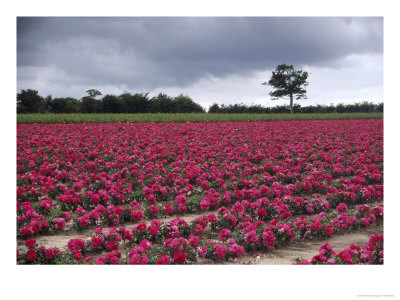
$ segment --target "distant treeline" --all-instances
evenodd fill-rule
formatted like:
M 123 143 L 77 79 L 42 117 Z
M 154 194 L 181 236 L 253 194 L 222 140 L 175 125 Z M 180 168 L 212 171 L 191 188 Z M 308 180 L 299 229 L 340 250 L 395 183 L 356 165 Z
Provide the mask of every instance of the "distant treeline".
M 375 104 L 371 102 L 364 101 L 359 103 L 349 104 L 345 104 L 341 103 L 334 105 L 333 104 L 327 105 L 319 105 L 302 106 L 298 104 L 293 104 L 293 113 L 345 113 L 366 112 L 364 113 L 373 112 L 383 112 L 383 103 Z M 219 105 L 215 103 L 208 108 L 208 113 L 225 113 L 229 114 L 234 113 L 251 113 L 266 114 L 287 113 L 291 112 L 289 105 L 280 105 L 273 107 L 266 107 L 259 105 L 252 105 L 248 106 L 244 104 L 240 103 L 242 104 Z
M 99 99 L 95 99 L 102 94 L 96 90 L 91 90 L 87 91 L 88 95 L 79 100 L 71 97 L 61 98 L 53 98 L 50 96 L 44 98 L 39 95 L 37 90 L 22 90 L 17 95 L 17 113 L 194 113 L 205 112 L 204 108 L 195 102 L 188 96 L 182 94 L 176 97 L 171 97 L 165 94 L 161 93 L 154 97 L 149 98 L 148 93 L 124 93 L 118 96 L 112 95 L 106 95 Z
M 97 90 L 87 90 L 88 96 L 84 96 L 80 100 L 71 97 L 59 98 L 52 98 L 51 96 L 43 97 L 36 90 L 28 89 L 17 92 L 17 113 L 206 113 L 205 109 L 200 105 L 195 102 L 188 96 L 182 94 L 176 97 L 171 97 L 162 93 L 150 98 L 147 93 L 124 93 L 118 96 L 109 94 L 99 98 L 103 95 Z M 383 112 L 383 103 L 375 104 L 371 102 L 364 101 L 359 103 L 349 104 L 300 106 L 298 103 L 293 105 L 294 113 L 334 113 L 373 112 Z M 208 108 L 208 113 L 248 113 L 265 114 L 290 113 L 290 105 L 285 105 L 270 107 L 266 107 L 259 105 L 246 105 L 242 103 L 230 105 L 220 105 L 215 103 Z

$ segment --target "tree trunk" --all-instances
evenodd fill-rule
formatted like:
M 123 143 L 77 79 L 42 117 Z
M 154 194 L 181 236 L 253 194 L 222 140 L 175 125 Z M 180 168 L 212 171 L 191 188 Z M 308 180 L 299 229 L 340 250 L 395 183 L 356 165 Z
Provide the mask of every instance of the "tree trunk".
M 290 94 L 290 102 L 291 114 L 293 114 L 293 94 Z

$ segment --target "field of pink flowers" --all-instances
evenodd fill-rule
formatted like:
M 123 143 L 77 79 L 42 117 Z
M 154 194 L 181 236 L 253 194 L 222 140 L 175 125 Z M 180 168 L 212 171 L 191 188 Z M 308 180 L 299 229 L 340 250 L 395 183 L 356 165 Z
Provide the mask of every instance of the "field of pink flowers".
M 240 263 L 243 255 L 285 248 L 293 241 L 321 239 L 321 250 L 314 258 L 297 260 L 301 264 L 383 264 L 383 235 L 372 235 L 369 242 L 361 247 L 353 244 L 339 253 L 334 252 L 331 245 L 322 242 L 333 235 L 342 235 L 371 226 L 382 226 L 383 216 L 383 120 L 354 120 L 198 123 L 17 124 L 17 264 L 212 264 L 225 262 Z M 50 239 L 58 243 L 51 245 L 42 242 Z

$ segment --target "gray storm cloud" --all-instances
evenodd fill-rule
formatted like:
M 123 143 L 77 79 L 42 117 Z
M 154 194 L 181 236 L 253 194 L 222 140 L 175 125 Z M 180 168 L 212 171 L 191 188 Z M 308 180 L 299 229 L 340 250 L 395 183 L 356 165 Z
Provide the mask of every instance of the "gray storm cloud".
M 173 93 L 172 96 L 184 93 L 193 96 L 195 101 L 206 107 L 215 101 L 221 103 L 243 102 L 249 104 L 253 102 L 270 105 L 268 101 L 268 89 L 261 85 L 277 65 L 282 63 L 293 64 L 310 72 L 309 102 L 327 103 L 333 101 L 371 100 L 375 102 L 383 100 L 383 17 L 224 17 L 70 17 L 17 17 L 17 90 L 30 88 L 38 90 L 43 95 L 82 97 L 88 88 L 98 88 L 104 93 L 118 94 L 124 91 L 137 92 L 149 91 L 151 95 L 160 92 Z
M 185 88 L 207 77 L 226 78 L 232 76 L 251 76 L 257 72 L 273 69 L 277 64 L 286 63 L 298 66 L 341 68 L 345 58 L 354 55 L 378 55 L 383 53 L 383 18 L 361 17 L 353 18 L 313 17 L 225 17 L 221 18 L 209 17 L 114 17 L 17 17 L 17 88 L 27 88 L 29 84 L 41 87 L 48 86 L 73 89 L 79 86 L 117 86 L 132 90 L 152 90 L 162 87 L 176 87 Z

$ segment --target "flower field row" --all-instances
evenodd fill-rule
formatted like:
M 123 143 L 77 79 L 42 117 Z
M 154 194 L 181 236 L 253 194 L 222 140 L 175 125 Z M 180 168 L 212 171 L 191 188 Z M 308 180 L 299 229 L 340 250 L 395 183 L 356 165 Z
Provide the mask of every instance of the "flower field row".
M 338 253 L 335 252 L 332 246 L 328 243 L 323 244 L 320 248 L 319 253 L 312 258 L 311 261 L 305 260 L 299 260 L 299 264 L 368 264 L 383 264 L 384 257 L 383 242 L 383 234 L 379 235 L 374 235 L 370 236 L 369 242 L 364 245 L 362 249 L 358 244 L 352 244 L 347 248 Z
M 17 136 L 17 238 L 21 243 L 31 241 L 19 251 L 17 263 L 194 263 L 237 259 L 249 251 L 272 249 L 294 238 L 326 237 L 349 228 L 355 230 L 381 221 L 383 217 L 383 196 L 383 120 L 341 120 L 337 121 L 296 121 L 286 122 L 154 124 L 18 124 Z M 55 247 L 47 249 L 36 244 L 36 237 L 49 234 L 61 235 L 67 230 L 79 233 L 95 231 L 90 240 L 73 239 L 62 249 Z M 199 215 L 193 221 L 187 222 L 184 216 L 189 213 Z
M 124 227 L 112 227 L 105 231 L 101 227 L 97 227 L 90 240 L 78 239 L 71 239 L 66 247 L 70 250 L 63 258 L 72 263 L 92 263 L 101 264 L 106 263 L 115 264 L 120 263 L 121 255 L 120 249 L 130 249 L 134 244 L 139 246 L 130 250 L 128 255 L 133 256 L 124 261 L 129 264 L 166 263 L 172 262 L 177 263 L 205 261 L 217 261 L 241 258 L 245 251 L 257 250 L 266 251 L 286 244 L 296 237 L 300 239 L 309 239 L 321 237 L 329 237 L 336 233 L 342 233 L 351 229 L 355 230 L 383 221 L 383 207 L 382 203 L 372 209 L 366 204 L 360 205 L 351 217 L 343 211 L 343 202 L 337 208 L 338 212 L 328 217 L 324 211 L 308 219 L 305 215 L 288 222 L 282 220 L 274 219 L 267 223 L 260 220 L 254 221 L 245 211 L 243 206 L 238 202 L 230 210 L 223 208 L 219 209 L 217 217 L 213 214 L 199 216 L 189 224 L 183 218 L 176 218 L 170 221 L 163 223 L 156 219 L 152 220 L 150 225 L 140 223 L 128 230 Z M 48 249 L 44 247 L 36 247 L 36 240 L 28 239 L 25 244 L 29 251 L 24 255 L 17 255 L 20 262 L 33 262 L 38 260 L 42 263 L 51 263 L 61 254 L 59 249 L 55 247 Z M 113 260 L 105 259 L 110 255 L 119 256 Z M 100 255 L 106 251 L 105 257 Z M 98 258 L 93 261 L 94 255 Z

